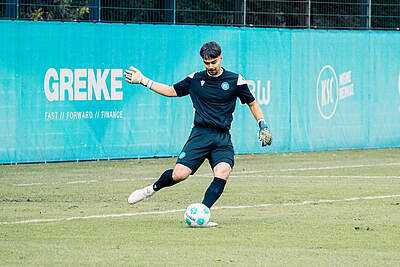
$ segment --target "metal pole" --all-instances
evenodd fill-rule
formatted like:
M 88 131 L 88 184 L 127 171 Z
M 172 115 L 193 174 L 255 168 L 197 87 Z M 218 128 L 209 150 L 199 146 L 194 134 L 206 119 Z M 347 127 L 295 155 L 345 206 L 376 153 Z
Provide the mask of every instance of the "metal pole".
M 372 5 L 371 0 L 367 1 L 369 2 L 368 11 L 368 29 L 371 29 L 371 21 L 372 9 Z
M 101 21 L 101 1 L 99 0 L 98 7 L 98 20 Z
M 307 25 L 309 30 L 311 27 L 311 0 L 308 0 L 308 18 Z
M 243 26 L 246 26 L 246 0 L 244 0 L 244 15 L 243 22 Z
M 176 0 L 174 0 L 173 6 L 174 4 L 173 9 L 173 24 L 176 24 Z

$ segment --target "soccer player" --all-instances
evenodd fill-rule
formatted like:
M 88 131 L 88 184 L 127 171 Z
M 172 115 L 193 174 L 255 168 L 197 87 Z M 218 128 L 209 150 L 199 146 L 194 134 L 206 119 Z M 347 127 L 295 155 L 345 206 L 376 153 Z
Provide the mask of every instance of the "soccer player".
M 221 67 L 222 58 L 220 45 L 215 42 L 207 42 L 201 48 L 200 53 L 206 70 L 190 74 L 183 80 L 171 86 L 153 81 L 146 77 L 137 69 L 132 67 L 124 72 L 126 82 L 134 84 L 142 84 L 158 94 L 169 97 L 181 97 L 190 95 L 195 110 L 194 121 L 194 126 L 188 139 L 181 152 L 173 169 L 166 170 L 155 183 L 133 192 L 128 199 L 128 203 L 133 204 L 151 196 L 162 188 L 171 186 L 186 179 L 189 175 L 193 175 L 207 157 L 213 171 L 214 179 L 206 191 L 202 203 L 210 208 L 221 195 L 234 164 L 234 150 L 231 140 L 230 129 L 237 98 L 243 103 L 247 104 L 258 123 L 259 129 L 259 136 L 262 146 L 271 145 L 272 137 L 265 122 L 263 112 L 250 91 L 245 80 L 241 75 L 229 71 Z

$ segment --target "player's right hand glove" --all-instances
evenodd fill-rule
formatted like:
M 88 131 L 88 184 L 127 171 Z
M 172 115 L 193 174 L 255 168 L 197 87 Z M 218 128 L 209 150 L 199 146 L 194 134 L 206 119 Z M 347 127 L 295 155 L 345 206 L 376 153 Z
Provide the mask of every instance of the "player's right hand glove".
M 134 84 L 138 84 L 139 83 L 145 86 L 148 86 L 150 79 L 146 77 L 137 69 L 132 66 L 128 69 L 130 70 L 125 70 L 124 74 L 125 76 L 125 80 L 130 83 Z
M 261 143 L 263 147 L 267 145 L 271 145 L 272 141 L 272 136 L 268 128 L 264 119 L 260 119 L 258 122 L 259 128 L 258 136 Z

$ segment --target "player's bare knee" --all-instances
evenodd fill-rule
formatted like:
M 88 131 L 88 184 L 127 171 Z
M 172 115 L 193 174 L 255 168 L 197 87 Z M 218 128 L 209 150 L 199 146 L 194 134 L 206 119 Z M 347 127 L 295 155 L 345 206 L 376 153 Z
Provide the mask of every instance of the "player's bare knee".
M 177 181 L 178 182 L 185 180 L 191 173 L 191 169 L 181 164 L 177 164 L 174 169 L 172 175 L 173 180 Z
M 172 176 L 173 180 L 177 181 L 178 182 L 185 180 L 188 176 L 187 176 L 184 174 L 179 172 L 175 173 L 177 172 L 173 172 Z
M 229 176 L 232 169 L 230 165 L 228 163 L 222 162 L 215 166 L 213 170 L 214 174 L 214 177 L 216 177 L 227 180 Z

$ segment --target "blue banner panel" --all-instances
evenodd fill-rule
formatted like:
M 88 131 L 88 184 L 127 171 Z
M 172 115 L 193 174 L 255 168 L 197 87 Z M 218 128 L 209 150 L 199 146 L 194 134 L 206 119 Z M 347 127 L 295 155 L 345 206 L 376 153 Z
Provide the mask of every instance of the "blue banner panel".
M 292 31 L 292 84 L 291 88 L 292 110 L 292 128 L 291 150 L 296 151 L 307 151 L 331 149 L 346 149 L 367 147 L 368 143 L 368 118 L 367 113 L 368 93 L 370 89 L 369 78 L 370 55 L 369 34 L 362 32 L 340 31 Z
M 400 146 L 400 48 L 400 34 L 391 32 L 380 32 L 371 35 L 370 42 L 370 46 L 374 48 L 371 54 L 372 61 L 370 67 L 369 77 L 370 85 L 368 99 L 369 109 L 367 115 L 369 118 L 369 126 L 368 130 L 370 147 L 396 147 Z
M 135 66 L 151 79 L 170 85 L 183 79 L 191 73 L 204 69 L 199 52 L 202 43 L 214 40 L 221 44 L 224 68 L 243 75 L 263 111 L 273 136 L 272 147 L 262 148 L 257 138 L 257 125 L 248 107 L 237 102 L 231 131 L 236 153 L 265 153 L 400 146 L 400 49 L 399 33 L 389 32 L 280 30 L 226 27 L 76 23 L 0 21 L 0 112 L 0 163 L 62 161 L 127 158 L 175 156 L 179 154 L 189 134 L 193 121 L 193 107 L 189 97 L 169 98 L 157 94 L 140 85 L 130 85 L 123 80 L 123 71 L 130 66 Z
M 237 53 L 226 57 L 229 61 L 230 69 L 238 68 L 240 73 L 246 78 L 249 88 L 262 108 L 267 123 L 273 134 L 273 146 L 266 148 L 261 147 L 255 134 L 258 130 L 258 126 L 254 123 L 254 119 L 247 105 L 240 105 L 238 100 L 238 108 L 235 114 L 234 121 L 232 125 L 232 134 L 236 152 L 241 153 L 259 153 L 287 151 L 289 149 L 290 127 L 290 98 L 288 89 L 290 86 L 290 63 L 290 52 L 290 32 L 277 30 L 255 29 L 241 30 L 241 33 Z M 229 51 L 229 46 L 227 42 L 227 46 Z
M 237 28 L 156 25 L 129 25 L 115 24 L 4 22 L 0 23 L 1 38 L 0 47 L 0 81 L 1 109 L 4 115 L 0 123 L 0 163 L 58 161 L 165 156 L 174 156 L 179 154 L 189 134 L 193 119 L 193 108 L 189 97 L 179 98 L 168 98 L 158 95 L 139 85 L 130 85 L 123 80 L 123 70 L 132 65 L 138 67 L 147 76 L 157 81 L 170 85 L 183 79 L 190 73 L 204 69 L 199 52 L 202 43 L 212 40 L 219 42 L 223 49 L 223 66 L 232 71 L 240 73 L 249 81 L 250 87 L 259 101 L 277 137 L 274 141 L 274 146 L 268 150 L 261 148 L 256 136 L 257 126 L 247 106 L 238 103 L 235 113 L 235 123 L 232 129 L 236 152 L 241 153 L 273 151 L 277 152 L 288 149 L 289 133 L 289 113 L 288 96 L 289 76 L 279 74 L 280 70 L 269 67 L 282 58 L 289 62 L 290 33 L 274 30 L 241 30 Z M 282 101 L 272 104 L 271 98 L 282 96 Z M 273 114 L 279 114 L 279 124 L 274 125 Z M 267 38 L 276 38 L 279 42 L 268 42 Z M 289 64 L 282 68 L 289 73 Z

